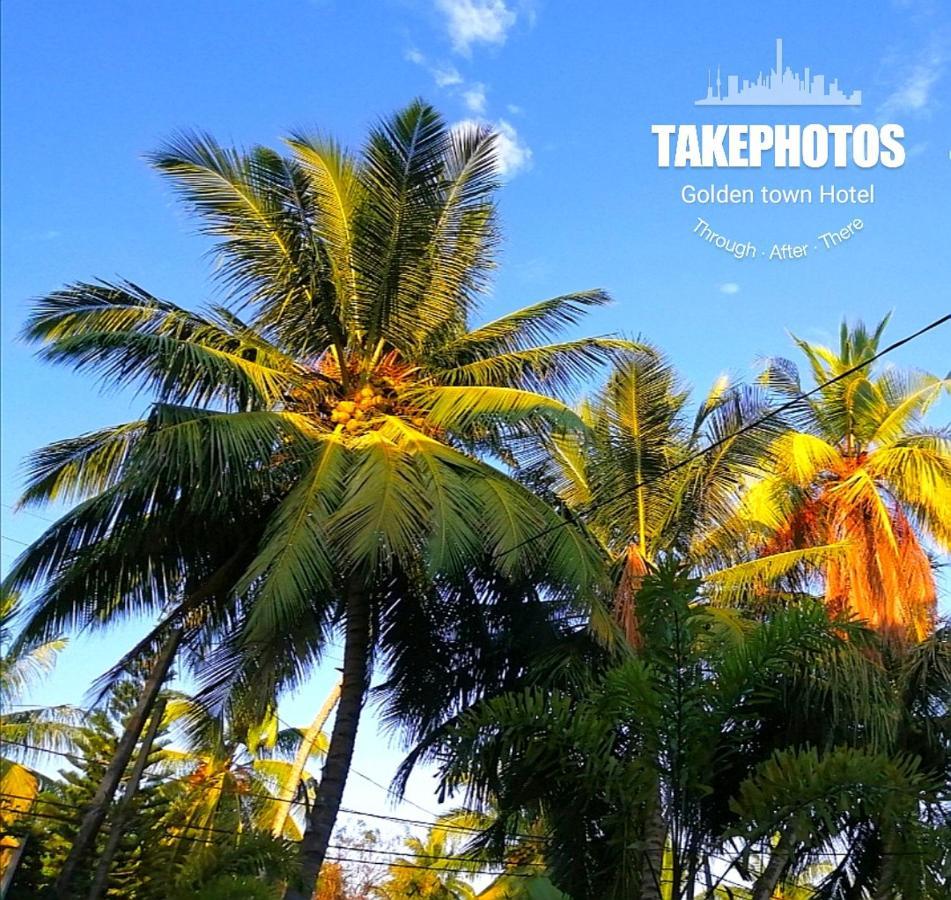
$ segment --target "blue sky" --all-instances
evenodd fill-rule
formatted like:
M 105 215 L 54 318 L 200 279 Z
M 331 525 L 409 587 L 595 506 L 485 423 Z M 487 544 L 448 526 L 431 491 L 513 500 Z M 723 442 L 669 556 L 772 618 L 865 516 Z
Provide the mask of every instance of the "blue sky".
M 891 336 L 897 338 L 948 311 L 951 114 L 951 16 L 942 0 L 881 3 L 864 15 L 857 4 L 696 2 L 578 4 L 508 0 L 391 0 L 374 4 L 310 0 L 130 4 L 97 0 L 71 4 L 5 0 L 3 15 L 2 327 L 3 353 L 3 568 L 46 523 L 6 507 L 17 498 L 20 462 L 27 452 L 49 441 L 142 413 L 147 397 L 102 396 L 91 380 L 40 364 L 16 338 L 30 299 L 73 279 L 122 276 L 187 306 L 210 297 L 206 245 L 141 156 L 180 128 L 202 128 L 225 142 L 272 144 L 292 128 L 319 128 L 357 146 L 371 123 L 417 95 L 432 100 L 450 121 L 483 119 L 500 129 L 507 183 L 500 197 L 505 239 L 500 271 L 483 313 L 487 316 L 557 293 L 593 287 L 608 288 L 617 303 L 591 316 L 583 332 L 643 334 L 667 350 L 693 384 L 706 385 L 722 372 L 750 378 L 758 356 L 790 353 L 787 330 L 812 339 L 831 339 L 842 316 L 876 319 L 892 309 Z M 689 172 L 657 169 L 651 124 L 705 122 L 886 122 L 903 124 L 908 159 L 901 169 Z M 864 91 L 861 108 L 711 109 L 692 105 L 705 91 L 708 66 L 749 77 L 770 67 L 776 37 L 783 37 L 787 64 L 839 77 L 842 87 Z M 777 186 L 876 185 L 877 202 L 868 207 L 691 208 L 678 200 L 683 183 Z M 691 231 L 699 213 L 725 233 L 762 244 L 807 241 L 860 215 L 866 226 L 856 238 L 830 252 L 792 261 L 737 260 L 704 244 Z M 113 661 L 128 634 L 75 641 L 38 700 L 78 702 L 90 679 Z M 951 361 L 951 329 L 945 328 L 896 353 L 895 363 L 945 372 Z M 386 782 L 399 755 L 372 734 L 369 721 L 358 748 L 357 767 Z M 326 671 L 284 713 L 296 721 L 308 719 L 333 675 Z M 346 799 L 351 806 L 381 809 L 381 792 L 355 778 Z M 412 796 L 431 808 L 427 787 L 420 778 Z

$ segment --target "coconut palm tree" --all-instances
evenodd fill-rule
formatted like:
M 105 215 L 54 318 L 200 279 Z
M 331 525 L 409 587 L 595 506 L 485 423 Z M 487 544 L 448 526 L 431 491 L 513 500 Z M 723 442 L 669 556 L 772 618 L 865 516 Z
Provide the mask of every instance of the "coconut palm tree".
M 614 613 L 629 643 L 635 647 L 640 641 L 633 600 L 644 577 L 665 560 L 674 558 L 706 578 L 704 588 L 725 600 L 767 587 L 804 560 L 819 558 L 833 549 L 819 544 L 759 559 L 752 558 L 744 541 L 726 526 L 735 519 L 738 495 L 747 483 L 763 475 L 762 459 L 769 446 L 788 427 L 781 419 L 769 418 L 755 429 L 741 430 L 769 410 L 764 393 L 744 386 L 731 386 L 725 376 L 717 380 L 694 412 L 690 411 L 690 394 L 671 363 L 655 348 L 646 347 L 618 366 L 604 388 L 580 406 L 579 413 L 589 430 L 582 438 L 574 434 L 556 435 L 543 456 L 525 471 L 530 483 L 551 492 L 583 519 L 615 571 Z M 701 452 L 714 444 L 713 452 Z
M 760 550 L 766 553 L 832 543 L 844 544 L 846 551 L 828 558 L 821 567 L 826 603 L 835 611 L 848 611 L 896 638 L 923 639 L 934 627 L 936 585 L 928 547 L 951 550 L 951 431 L 924 427 L 923 415 L 942 394 L 951 392 L 951 380 L 924 373 L 866 367 L 838 380 L 798 407 L 794 428 L 780 437 L 771 446 L 769 475 L 748 493 L 743 517 L 746 527 L 761 535 Z M 842 326 L 837 351 L 795 337 L 816 383 L 825 383 L 877 354 L 888 316 L 870 331 L 861 323 Z M 786 359 L 771 359 L 761 380 L 782 399 L 803 392 L 798 368 Z
M 268 694 L 300 681 L 337 627 L 345 634 L 341 697 L 318 795 L 302 843 L 303 874 L 309 897 L 325 852 L 346 779 L 375 647 L 405 601 L 437 572 L 459 572 L 474 559 L 493 558 L 504 573 L 546 568 L 539 582 L 557 594 L 590 592 L 600 576 L 596 559 L 578 530 L 483 457 L 511 459 L 512 447 L 536 434 L 583 425 L 555 395 L 591 375 L 604 360 L 631 349 L 630 342 L 607 338 L 541 343 L 607 297 L 600 291 L 556 297 L 473 328 L 471 321 L 496 248 L 494 135 L 481 128 L 448 129 L 433 109 L 417 101 L 373 130 L 361 154 L 353 155 L 329 140 L 296 133 L 285 156 L 260 146 L 246 152 L 225 149 L 206 136 L 183 136 L 152 157 L 155 165 L 177 188 L 215 240 L 227 304 L 196 313 L 126 283 L 78 282 L 37 301 L 25 332 L 47 359 L 99 371 L 110 387 L 146 386 L 155 398 L 148 417 L 53 445 L 35 456 L 23 503 L 68 499 L 82 501 L 21 556 L 8 578 L 11 586 L 39 588 L 27 634 L 41 634 L 64 624 L 106 623 L 132 611 L 164 610 L 163 631 L 173 651 L 190 636 L 206 645 L 225 630 L 233 653 L 212 673 L 233 679 L 236 668 Z M 165 652 L 147 692 L 156 693 L 175 653 Z

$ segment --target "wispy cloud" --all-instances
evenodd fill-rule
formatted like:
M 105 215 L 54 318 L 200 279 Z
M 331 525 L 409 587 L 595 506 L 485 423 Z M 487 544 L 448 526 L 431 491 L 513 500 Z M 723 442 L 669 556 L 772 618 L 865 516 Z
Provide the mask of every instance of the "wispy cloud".
M 436 0 L 436 7 L 445 16 L 448 33 L 454 49 L 464 55 L 469 55 L 472 45 L 480 43 L 500 45 L 504 43 L 510 30 L 517 21 L 517 13 L 503 0 Z
M 475 83 L 462 92 L 462 97 L 464 102 L 469 111 L 477 115 L 481 115 L 485 113 L 487 100 L 485 86 L 481 83 Z
M 430 70 L 438 87 L 448 87 L 458 85 L 463 82 L 463 78 L 455 67 L 451 66 L 435 67 Z
M 916 61 L 905 69 L 899 82 L 878 108 L 877 113 L 879 119 L 886 120 L 905 114 L 928 114 L 934 97 L 934 89 L 944 74 L 945 64 L 945 54 L 937 47 L 931 47 Z
M 735 282 L 727 282 L 719 285 L 718 288 L 721 293 L 728 295 L 734 295 L 740 292 L 741 288 L 739 284 Z
M 415 48 L 410 48 L 403 53 L 406 60 L 427 70 L 433 78 L 437 86 L 441 88 L 452 87 L 463 83 L 463 79 L 456 67 L 450 64 L 439 64 L 431 63 L 427 57 L 422 52 Z
M 489 126 L 495 134 L 495 143 L 496 171 L 501 178 L 509 180 L 519 173 L 531 167 L 533 155 L 532 150 L 508 121 L 501 119 L 491 123 L 480 119 L 466 119 L 454 124 L 453 129 L 462 129 Z

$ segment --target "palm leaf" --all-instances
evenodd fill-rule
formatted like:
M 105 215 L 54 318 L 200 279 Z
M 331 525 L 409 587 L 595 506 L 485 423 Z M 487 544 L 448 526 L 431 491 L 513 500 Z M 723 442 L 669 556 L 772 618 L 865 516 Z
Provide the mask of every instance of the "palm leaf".
M 485 423 L 516 424 L 531 421 L 545 422 L 562 430 L 584 430 L 584 425 L 575 412 L 561 402 L 541 394 L 507 387 L 478 386 L 441 386 L 415 391 L 407 391 L 405 395 L 408 401 L 420 408 L 433 426 L 456 431 L 464 431 Z

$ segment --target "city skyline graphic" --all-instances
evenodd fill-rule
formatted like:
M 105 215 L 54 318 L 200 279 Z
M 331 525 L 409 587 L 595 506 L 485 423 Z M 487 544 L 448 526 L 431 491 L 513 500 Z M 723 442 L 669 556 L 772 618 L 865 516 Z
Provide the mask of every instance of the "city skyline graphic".
M 862 92 L 856 89 L 847 95 L 839 86 L 837 78 L 833 78 L 827 85 L 823 74 L 812 74 L 808 65 L 801 75 L 788 67 L 783 67 L 783 38 L 777 38 L 774 68 L 765 76 L 761 70 L 754 82 L 733 74 L 727 75 L 725 94 L 722 89 L 721 70 L 717 65 L 715 83 L 712 79 L 712 70 L 708 69 L 707 93 L 704 97 L 695 101 L 695 105 L 755 106 L 859 106 L 862 102 Z

